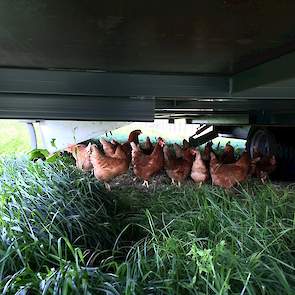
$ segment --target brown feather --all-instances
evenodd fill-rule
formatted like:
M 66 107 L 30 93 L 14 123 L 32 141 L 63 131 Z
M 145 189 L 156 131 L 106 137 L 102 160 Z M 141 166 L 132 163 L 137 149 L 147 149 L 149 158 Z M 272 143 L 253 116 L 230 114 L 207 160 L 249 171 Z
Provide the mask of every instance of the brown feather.
M 215 154 L 211 152 L 210 158 L 211 156 L 210 165 L 210 172 L 213 184 L 226 188 L 230 188 L 237 184 L 241 183 L 247 179 L 249 175 L 250 163 L 250 159 L 247 153 L 248 152 L 244 152 L 240 158 L 235 163 L 229 164 L 224 164 L 219 162 Z
M 86 172 L 86 171 L 90 171 L 94 168 L 93 167 L 91 163 L 89 154 L 87 150 L 87 146 L 83 144 L 71 144 L 64 150 L 72 154 L 74 158 L 76 161 L 76 166 L 80 169 Z
M 163 150 L 162 145 L 165 145 L 164 144 L 163 140 L 159 138 L 158 142 L 155 147 L 153 151 L 150 155 L 146 155 L 140 150 L 139 146 L 132 142 L 131 144 L 132 148 L 132 154 L 133 170 L 135 175 L 140 178 L 144 180 L 149 180 L 150 177 L 161 170 L 163 168 L 164 160 Z
M 171 150 L 166 146 L 164 148 L 164 164 L 165 170 L 168 176 L 174 181 L 176 181 L 180 183 L 184 181 L 189 175 L 191 170 L 191 166 L 192 164 L 190 160 L 190 158 L 188 154 L 190 153 L 189 149 L 184 150 L 183 153 L 183 158 L 178 158 L 172 154 Z
M 101 152 L 97 147 L 96 145 L 92 145 L 91 148 L 90 160 L 94 168 L 94 174 L 97 179 L 106 182 L 117 176 L 118 176 L 124 173 L 128 170 L 129 165 L 125 155 L 120 146 L 117 147 L 116 151 L 116 153 L 118 149 L 118 154 L 122 156 L 123 154 L 123 158 L 120 158 L 108 157 Z

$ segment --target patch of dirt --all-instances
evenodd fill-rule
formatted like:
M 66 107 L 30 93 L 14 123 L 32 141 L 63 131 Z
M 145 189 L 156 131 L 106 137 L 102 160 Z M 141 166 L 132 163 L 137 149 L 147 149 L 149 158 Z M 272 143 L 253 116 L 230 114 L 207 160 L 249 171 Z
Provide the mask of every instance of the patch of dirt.
M 119 188 L 130 187 L 135 188 L 141 191 L 147 192 L 148 191 L 154 191 L 157 187 L 170 184 L 171 182 L 170 180 L 164 171 L 162 171 L 156 175 L 152 176 L 149 182 L 149 188 L 146 188 L 146 187 L 141 184 L 143 184 L 143 180 L 136 178 L 135 173 L 134 175 L 132 167 L 130 167 L 127 173 L 124 174 L 117 177 L 110 182 L 111 188 Z
M 137 178 L 135 180 L 135 174 L 133 173 L 133 169 L 134 168 L 130 167 L 127 173 L 117 177 L 110 182 L 108 183 L 110 184 L 112 189 L 117 189 L 121 188 L 130 187 L 138 190 L 144 192 L 152 192 L 160 188 L 165 188 L 172 185 L 170 179 L 167 175 L 164 170 L 161 171 L 155 175 L 150 178 L 149 183 L 149 188 L 146 188 L 146 187 L 142 185 L 144 181 Z M 195 184 L 191 179 L 187 179 L 183 185 L 182 186 L 190 185 L 194 186 L 198 186 L 198 184 Z

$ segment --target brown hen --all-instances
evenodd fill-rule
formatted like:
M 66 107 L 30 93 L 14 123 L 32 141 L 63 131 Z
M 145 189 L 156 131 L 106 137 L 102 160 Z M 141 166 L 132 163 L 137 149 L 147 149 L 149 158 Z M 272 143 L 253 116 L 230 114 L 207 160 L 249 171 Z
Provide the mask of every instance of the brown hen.
M 122 148 L 122 149 L 125 153 L 127 157 L 128 162 L 130 163 L 132 158 L 132 148 L 130 144 L 132 142 L 136 143 L 134 144 L 139 144 L 139 140 L 138 138 L 141 133 L 142 133 L 141 130 L 134 130 L 129 134 L 128 141 L 122 144 L 121 144 L 114 140 L 113 139 L 112 143 L 116 148 L 119 144 Z
M 91 145 L 90 150 L 90 160 L 93 166 L 94 170 L 94 175 L 98 180 L 103 181 L 107 189 L 110 190 L 110 186 L 108 183 L 111 179 L 124 173 L 129 169 L 129 163 L 126 155 L 120 145 L 116 149 L 116 157 L 109 157 L 105 155 L 98 149 L 96 145 Z
M 132 152 L 132 156 L 133 170 L 135 175 L 139 178 L 144 180 L 143 185 L 147 187 L 149 186 L 148 180 L 149 180 L 151 176 L 163 169 L 164 159 L 163 151 L 163 147 L 165 143 L 163 139 L 159 138 L 157 143 L 153 151 L 150 155 L 145 155 L 141 150 L 138 144 L 131 142 Z
M 175 180 L 177 183 L 179 187 L 183 181 L 189 176 L 191 170 L 192 162 L 192 157 L 191 150 L 188 148 L 182 151 L 183 155 L 183 157 L 179 158 L 176 157 L 166 145 L 164 148 L 164 164 L 165 170 L 167 174 L 170 178 L 172 182 L 172 184 L 175 184 Z
M 206 164 L 202 158 L 202 157 L 198 149 L 193 149 L 192 151 L 195 156 L 195 158 L 192 165 L 191 172 L 191 177 L 196 183 L 200 183 L 200 185 L 205 182 L 209 179 L 209 172 Z
M 210 165 L 210 172 L 213 184 L 226 188 L 230 188 L 237 184 L 238 184 L 244 181 L 248 178 L 250 165 L 250 159 L 247 152 L 243 153 L 239 160 L 234 163 L 230 164 L 226 164 L 220 163 L 217 159 L 216 155 L 211 151 L 210 158 L 211 156 Z
M 224 150 L 220 158 L 220 162 L 224 164 L 230 164 L 235 162 L 236 161 L 234 152 L 234 148 L 231 144 L 230 146 L 230 142 L 229 142 L 225 144 Z
M 146 137 L 146 140 L 141 149 L 142 150 L 144 154 L 149 155 L 151 154 L 154 148 L 154 147 L 150 139 L 150 137 Z
M 258 178 L 260 178 L 260 179 L 263 184 L 268 179 L 270 174 L 274 172 L 277 167 L 277 163 L 276 158 L 274 155 L 263 156 L 262 153 L 261 154 L 255 146 L 253 156 L 253 160 L 257 159 L 254 167 L 252 173 L 254 175 Z
M 76 161 L 76 166 L 83 171 L 90 171 L 94 168 L 93 167 L 91 163 L 88 150 L 89 149 L 89 145 L 88 148 L 86 145 L 82 144 L 71 144 L 64 150 L 67 151 L 69 153 L 71 153 Z
M 102 138 L 101 137 L 100 142 L 102 145 L 105 155 L 109 157 L 114 157 L 116 149 L 117 149 L 117 145 L 110 142 Z
M 179 158 L 183 158 L 184 152 L 186 150 L 190 148 L 189 142 L 188 141 L 184 139 L 183 142 L 183 146 L 178 145 L 180 144 L 174 143 L 173 145 L 176 157 Z M 191 158 L 191 162 L 193 157 L 193 156 L 190 152 Z M 188 156 L 188 153 L 187 154 Z
M 175 152 L 176 158 L 182 158 L 183 156 L 183 149 L 179 144 L 175 143 L 174 142 L 173 147 Z
M 210 160 L 210 156 L 211 152 L 214 152 L 212 148 L 213 142 L 211 141 L 207 143 L 204 149 L 203 157 L 202 157 L 205 162 L 209 162 Z

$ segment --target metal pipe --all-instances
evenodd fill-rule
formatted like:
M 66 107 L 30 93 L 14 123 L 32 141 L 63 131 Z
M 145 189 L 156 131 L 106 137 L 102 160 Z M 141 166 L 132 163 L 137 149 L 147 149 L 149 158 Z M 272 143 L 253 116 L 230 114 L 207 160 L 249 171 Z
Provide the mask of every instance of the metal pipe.
M 33 149 L 37 149 L 37 140 L 35 128 L 32 122 L 26 122 L 27 127 L 30 135 L 31 147 Z

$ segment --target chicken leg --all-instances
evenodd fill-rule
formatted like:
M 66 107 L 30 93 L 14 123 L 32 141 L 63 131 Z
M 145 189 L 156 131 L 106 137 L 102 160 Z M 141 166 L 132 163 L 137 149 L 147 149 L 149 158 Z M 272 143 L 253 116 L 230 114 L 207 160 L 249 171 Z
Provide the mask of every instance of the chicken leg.
M 147 187 L 145 188 L 149 188 L 149 184 L 147 180 L 144 180 L 144 181 L 142 185 Z

